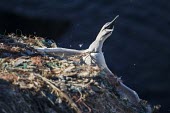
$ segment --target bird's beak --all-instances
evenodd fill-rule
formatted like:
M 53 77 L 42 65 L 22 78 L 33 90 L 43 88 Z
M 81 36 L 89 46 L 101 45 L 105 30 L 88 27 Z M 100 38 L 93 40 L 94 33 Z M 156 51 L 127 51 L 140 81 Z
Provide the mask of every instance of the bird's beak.
M 113 30 L 114 25 L 115 21 L 119 16 L 118 14 L 111 22 L 108 22 L 108 24 L 105 28 L 105 29 L 112 30 Z

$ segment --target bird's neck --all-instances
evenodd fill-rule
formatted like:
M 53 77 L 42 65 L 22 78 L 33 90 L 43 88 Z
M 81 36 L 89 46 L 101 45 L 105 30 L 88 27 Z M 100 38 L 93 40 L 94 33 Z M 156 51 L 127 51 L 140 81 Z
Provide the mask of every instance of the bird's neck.
M 104 38 L 100 36 L 101 37 L 97 36 L 96 40 L 89 46 L 89 51 L 92 52 L 96 52 L 94 53 L 101 52 L 102 52 L 102 50 L 103 44 L 106 39 L 107 38 Z

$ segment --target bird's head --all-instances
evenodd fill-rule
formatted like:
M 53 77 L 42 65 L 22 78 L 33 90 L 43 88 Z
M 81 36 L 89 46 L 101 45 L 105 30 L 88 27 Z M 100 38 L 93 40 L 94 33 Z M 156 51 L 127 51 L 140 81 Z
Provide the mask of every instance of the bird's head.
M 115 20 L 120 16 L 118 15 L 110 22 L 108 22 L 105 24 L 104 25 L 101 29 L 97 37 L 100 37 L 100 39 L 104 40 L 108 38 L 112 33 L 114 29 L 114 24 Z M 101 39 L 101 37 L 102 37 L 102 38 Z

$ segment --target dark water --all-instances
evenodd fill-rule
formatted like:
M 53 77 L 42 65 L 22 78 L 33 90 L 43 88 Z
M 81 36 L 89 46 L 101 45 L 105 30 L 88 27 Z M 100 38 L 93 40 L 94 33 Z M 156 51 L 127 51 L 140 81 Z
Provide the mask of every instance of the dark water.
M 30 33 L 45 37 L 52 38 L 62 47 L 81 49 L 87 48 L 90 43 L 94 40 L 98 32 L 104 23 L 113 19 L 116 15 L 120 15 L 120 16 L 115 25 L 115 30 L 110 38 L 105 42 L 103 50 L 104 51 L 106 60 L 109 67 L 113 72 L 119 76 L 122 76 L 123 81 L 130 87 L 138 92 L 141 98 L 148 100 L 152 104 L 162 104 L 162 112 L 170 113 L 170 41 L 170 1 L 166 0 L 121 0 L 98 0 L 94 1 L 80 0 L 67 0 L 63 1 L 49 0 L 12 0 L 9 2 L 6 0 L 0 0 L 0 33 L 2 34 L 6 32 L 16 32 L 16 29 L 20 29 L 25 35 Z M 79 47 L 79 44 L 83 44 L 82 48 Z

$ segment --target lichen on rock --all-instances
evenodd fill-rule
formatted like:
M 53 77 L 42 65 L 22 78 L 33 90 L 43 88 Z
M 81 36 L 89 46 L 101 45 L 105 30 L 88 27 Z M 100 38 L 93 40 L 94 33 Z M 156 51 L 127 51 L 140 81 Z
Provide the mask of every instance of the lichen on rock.
M 150 106 L 146 101 L 139 99 L 137 93 L 123 84 L 121 80 L 109 70 L 105 62 L 103 54 L 101 50 L 103 43 L 107 37 L 103 39 L 102 35 L 106 37 L 107 31 L 112 33 L 113 27 L 112 23 L 115 19 L 109 23 L 107 23 L 103 26 L 96 39 L 86 50 L 76 50 L 64 48 L 58 48 L 54 41 L 40 37 L 34 36 L 28 36 L 11 34 L 4 36 L 5 35 L 0 35 L 0 96 L 0 112 L 3 113 L 151 113 L 157 111 L 159 106 L 155 107 L 156 109 L 152 110 Z

